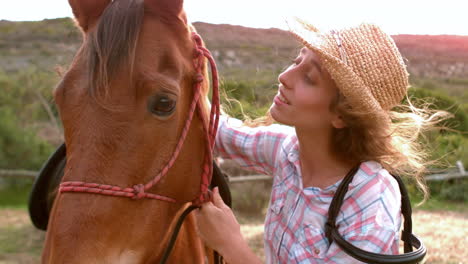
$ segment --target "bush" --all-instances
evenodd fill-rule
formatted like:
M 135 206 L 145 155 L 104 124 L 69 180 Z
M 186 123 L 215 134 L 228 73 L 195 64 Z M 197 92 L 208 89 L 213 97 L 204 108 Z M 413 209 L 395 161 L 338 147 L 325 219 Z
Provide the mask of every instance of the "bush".
M 450 167 L 454 167 L 457 160 L 461 160 L 466 167 L 468 163 L 468 138 L 460 134 L 440 134 L 432 141 L 432 145 L 433 149 L 431 159 L 439 161 L 439 167 L 447 167 L 443 165 L 446 164 Z
M 443 92 L 421 88 L 411 88 L 408 93 L 412 101 L 422 100 L 431 103 L 431 109 L 444 110 L 452 113 L 454 117 L 446 121 L 443 125 L 453 130 L 444 129 L 440 131 L 433 131 L 425 133 L 425 142 L 430 154 L 429 159 L 435 162 L 431 169 L 437 168 L 440 172 L 454 167 L 457 160 L 461 160 L 465 166 L 468 164 L 468 138 L 466 132 L 468 129 L 468 109 L 465 104 L 460 104 L 456 98 L 449 96 Z M 430 182 L 428 185 L 432 197 L 436 197 L 436 199 L 463 200 L 465 199 L 463 192 L 467 188 L 458 185 L 444 182 Z M 413 183 L 407 183 L 408 188 L 413 197 L 422 198 Z
M 265 115 L 271 104 L 272 95 L 277 91 L 264 87 L 266 86 L 255 82 L 247 82 L 225 81 L 221 83 L 221 95 L 222 93 L 221 101 L 223 108 L 230 116 L 242 119 L 250 118 L 254 119 Z
M 24 169 L 35 170 L 39 169 L 52 151 L 54 147 L 37 136 L 35 127 L 39 124 L 51 123 L 50 117 L 44 108 L 40 100 L 41 98 L 50 105 L 54 116 L 59 121 L 58 113 L 52 101 L 52 90 L 59 77 L 55 73 L 42 70 L 34 67 L 15 72 L 7 72 L 0 71 L 0 86 L 2 90 L 0 96 L 0 168 L 5 169 Z
M 456 182 L 447 186 L 440 191 L 440 197 L 446 200 L 464 202 L 468 202 L 468 182 L 459 180 L 461 182 Z
M 59 78 L 55 73 L 39 69 L 35 67 L 32 67 L 14 72 L 6 72 L 0 71 L 0 86 L 2 90 L 0 94 L 0 107 L 7 107 L 15 112 L 17 119 L 20 124 L 32 124 L 38 121 L 50 121 L 47 113 L 44 109 L 39 99 L 39 95 L 43 97 L 49 104 L 54 113 L 55 117 L 58 119 L 58 113 L 53 103 L 52 91 Z
M 459 103 L 455 98 L 451 97 L 446 94 L 439 91 L 434 91 L 426 89 L 420 88 L 409 88 L 408 95 L 411 99 L 416 98 L 417 100 L 421 100 L 431 103 L 431 108 L 434 109 L 447 111 L 453 114 L 454 118 L 449 119 L 446 123 L 446 126 L 452 129 L 464 132 L 468 131 L 468 113 L 465 105 Z
M 11 109 L 4 107 L 0 107 L 0 123 L 2 124 L 0 127 L 0 168 L 7 169 L 21 169 L 38 170 L 53 150 L 53 146 L 45 142 L 38 139 L 33 131 L 27 131 L 22 129 L 17 122 L 15 113 Z

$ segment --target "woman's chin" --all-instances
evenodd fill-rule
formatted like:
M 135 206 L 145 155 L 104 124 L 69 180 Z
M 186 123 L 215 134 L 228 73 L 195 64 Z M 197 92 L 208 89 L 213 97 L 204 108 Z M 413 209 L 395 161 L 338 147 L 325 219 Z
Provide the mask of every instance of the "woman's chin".
M 274 103 L 270 106 L 269 111 L 269 112 L 274 120 L 277 121 L 278 121 L 277 118 L 277 110 Z
M 287 120 L 277 108 L 274 103 L 273 103 L 269 110 L 271 116 L 275 121 L 279 123 L 288 125 Z

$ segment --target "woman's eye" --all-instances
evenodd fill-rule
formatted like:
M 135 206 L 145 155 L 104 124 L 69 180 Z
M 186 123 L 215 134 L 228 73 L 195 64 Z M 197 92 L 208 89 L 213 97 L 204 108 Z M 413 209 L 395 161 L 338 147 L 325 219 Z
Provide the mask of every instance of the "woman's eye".
M 307 75 L 305 75 L 304 78 L 305 82 L 310 85 L 314 85 L 315 83 L 313 79 Z
M 149 103 L 149 109 L 152 113 L 162 117 L 168 116 L 174 112 L 176 104 L 176 100 L 173 99 L 166 95 L 161 95 L 154 97 Z

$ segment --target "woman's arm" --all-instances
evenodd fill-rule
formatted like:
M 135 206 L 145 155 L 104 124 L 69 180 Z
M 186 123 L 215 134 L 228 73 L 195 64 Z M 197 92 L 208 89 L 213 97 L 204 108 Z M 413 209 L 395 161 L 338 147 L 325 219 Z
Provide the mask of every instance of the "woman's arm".
M 237 119 L 226 116 L 222 116 L 219 124 L 215 147 L 215 153 L 224 158 L 233 160 L 246 170 L 253 170 L 263 174 L 272 175 L 274 173 L 282 143 L 287 136 L 294 132 L 294 129 L 290 127 L 276 124 L 268 126 L 250 127 L 243 125 L 242 121 Z
M 198 233 L 208 246 L 220 253 L 229 264 L 261 263 L 261 261 L 249 247 L 241 233 L 240 226 L 235 217 L 232 211 L 223 201 L 219 194 L 218 188 L 215 188 L 213 192 L 213 202 L 209 202 L 202 205 L 201 209 L 198 210 L 196 214 L 197 219 Z

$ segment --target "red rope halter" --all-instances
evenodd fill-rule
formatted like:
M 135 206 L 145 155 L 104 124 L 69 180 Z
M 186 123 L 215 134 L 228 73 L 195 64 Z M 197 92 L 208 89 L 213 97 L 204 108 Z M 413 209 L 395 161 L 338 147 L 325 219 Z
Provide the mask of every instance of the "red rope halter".
M 212 175 L 212 169 L 213 151 L 218 125 L 220 112 L 218 84 L 218 75 L 215 62 L 209 50 L 203 47 L 201 38 L 197 33 L 193 32 L 192 37 L 195 43 L 194 66 L 197 73 L 194 80 L 194 97 L 191 104 L 188 118 L 184 126 L 182 133 L 171 158 L 163 168 L 152 180 L 145 184 L 138 184 L 132 187 L 123 188 L 111 185 L 73 181 L 64 182 L 60 184 L 59 192 L 80 192 L 125 197 L 135 199 L 150 198 L 174 203 L 176 200 L 172 198 L 149 193 L 145 192 L 156 185 L 174 164 L 179 154 L 189 130 L 193 116 L 196 110 L 202 122 L 204 131 L 206 145 L 207 155 L 205 155 L 201 180 L 200 192 L 199 196 L 192 201 L 195 206 L 211 200 L 211 194 L 209 187 Z M 200 100 L 202 83 L 204 79 L 202 70 L 204 63 L 205 56 L 210 63 L 212 75 L 212 103 L 209 123 L 207 123 L 204 116 L 202 103 Z

